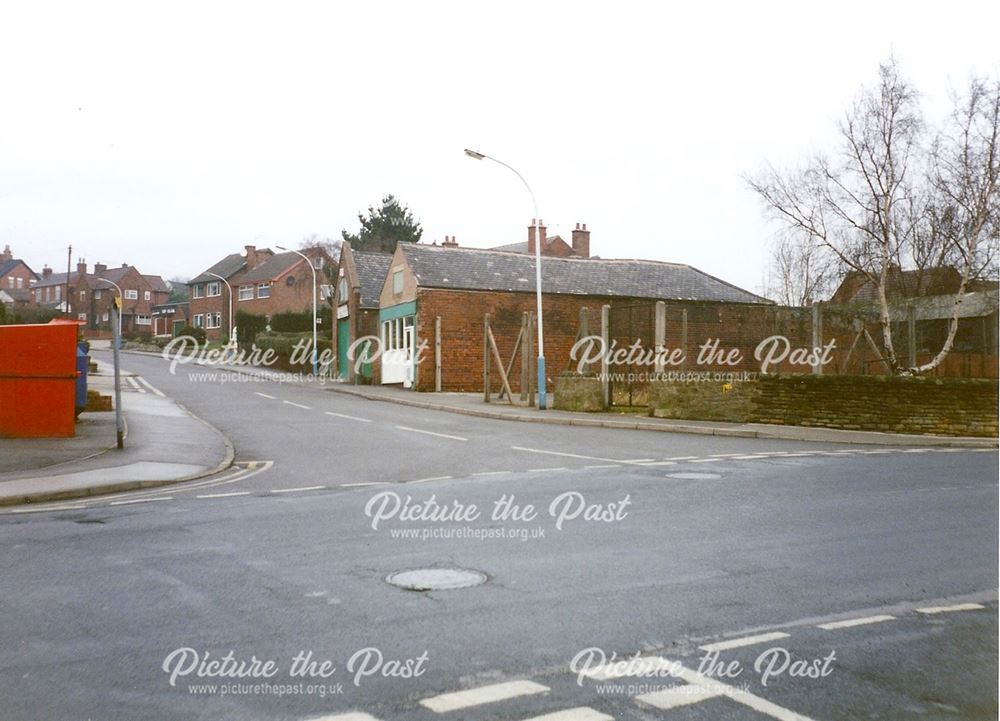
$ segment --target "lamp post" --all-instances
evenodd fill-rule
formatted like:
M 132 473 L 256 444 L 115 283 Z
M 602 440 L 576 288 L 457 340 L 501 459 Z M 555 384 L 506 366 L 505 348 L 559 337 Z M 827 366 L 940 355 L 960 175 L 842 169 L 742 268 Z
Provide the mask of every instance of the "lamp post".
M 523 176 L 513 167 L 502 161 L 475 150 L 465 149 L 465 155 L 478 160 L 487 159 L 502 165 L 514 173 L 520 180 L 528 191 L 534 208 L 533 224 L 535 243 L 536 299 L 538 323 L 537 328 L 538 345 L 537 368 L 539 396 L 538 401 L 540 410 L 546 410 L 546 385 L 544 351 L 542 306 L 541 271 L 541 241 L 539 227 L 540 222 L 537 202 L 531 188 Z
M 236 338 L 236 331 L 233 301 L 233 290 L 229 282 L 222 276 L 210 271 L 206 271 L 206 274 L 217 278 L 225 284 L 228 290 L 229 296 L 229 344 L 231 345 L 235 344 Z
M 115 288 L 118 292 L 121 303 L 121 306 L 118 310 L 118 316 L 117 320 L 118 330 L 118 342 L 120 346 L 122 327 L 122 312 L 124 308 L 124 297 L 121 288 L 114 282 L 103 278 L 99 278 L 98 282 L 108 283 Z
M 304 254 L 296 250 L 289 251 L 295 253 L 306 261 L 312 273 L 312 326 L 313 334 L 312 355 L 313 377 L 318 376 L 317 345 L 317 288 L 316 271 L 312 261 Z M 288 249 L 279 245 L 275 245 L 277 249 L 288 252 Z

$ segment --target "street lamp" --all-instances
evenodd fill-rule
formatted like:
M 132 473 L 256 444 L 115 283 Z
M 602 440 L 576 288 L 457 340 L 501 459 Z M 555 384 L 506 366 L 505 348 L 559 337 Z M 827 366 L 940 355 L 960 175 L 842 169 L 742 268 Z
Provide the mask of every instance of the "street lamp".
M 233 304 L 233 290 L 229 282 L 222 276 L 210 271 L 206 271 L 206 274 L 220 279 L 227 287 L 229 294 L 229 303 L 230 307 L 229 320 L 229 341 L 230 345 L 235 344 L 236 338 L 236 332 L 234 311 Z
M 117 289 L 121 302 L 121 306 L 118 315 L 118 343 L 121 344 L 122 320 L 122 312 L 124 309 L 124 297 L 121 289 L 115 282 L 99 277 L 98 282 L 108 283 L 116 289 Z
M 289 251 L 295 253 L 306 261 L 312 273 L 312 280 L 313 284 L 312 291 L 312 325 L 313 333 L 312 356 L 313 373 L 314 377 L 318 377 L 317 344 L 317 290 L 316 271 L 312 261 L 309 257 L 297 250 Z M 277 249 L 288 252 L 288 249 L 279 245 L 275 245 Z
M 477 151 L 469 149 L 464 149 L 465 155 L 478 160 L 488 159 L 505 167 L 514 173 L 528 190 L 534 209 L 533 225 L 535 242 L 536 300 L 538 321 L 537 327 L 538 345 L 537 367 L 539 396 L 539 410 L 546 410 L 546 389 L 543 335 L 541 272 L 541 240 L 539 227 L 540 223 L 537 203 L 533 191 L 523 176 L 513 167 L 502 161 Z

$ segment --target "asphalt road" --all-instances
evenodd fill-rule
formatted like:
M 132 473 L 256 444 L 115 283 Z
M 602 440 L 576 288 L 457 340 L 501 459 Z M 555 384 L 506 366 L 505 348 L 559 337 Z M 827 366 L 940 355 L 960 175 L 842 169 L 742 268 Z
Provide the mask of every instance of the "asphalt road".
M 615 719 L 977 719 L 997 716 L 997 453 L 971 450 L 867 447 L 524 424 L 460 416 L 374 402 L 305 386 L 195 379 L 204 369 L 180 367 L 173 376 L 158 358 L 127 354 L 123 364 L 227 434 L 242 466 L 205 482 L 86 501 L 82 508 L 0 515 L 0 719 L 305 719 L 352 712 L 378 719 L 525 719 L 560 712 L 552 721 Z M 488 578 L 481 586 L 445 591 L 408 591 L 387 584 L 389 573 L 416 568 L 476 569 Z M 310 654 L 316 678 L 296 673 L 292 661 Z M 596 669 L 604 658 L 662 658 Z

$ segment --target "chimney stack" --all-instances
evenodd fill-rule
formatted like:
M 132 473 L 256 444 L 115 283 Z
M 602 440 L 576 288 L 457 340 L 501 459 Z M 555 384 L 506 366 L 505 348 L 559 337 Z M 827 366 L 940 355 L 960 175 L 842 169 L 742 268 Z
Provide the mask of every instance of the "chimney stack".
M 577 223 L 575 228 L 572 233 L 572 247 L 576 255 L 582 258 L 590 258 L 590 233 L 585 223 L 583 224 Z
M 51 276 L 53 271 L 52 272 L 52 268 L 46 265 L 47 266 L 44 266 L 42 270 L 42 274 L 43 278 L 47 278 Z
M 107 265 L 100 263 L 95 263 L 94 269 L 94 273 L 98 275 L 102 273 L 107 270 Z
M 6 262 L 12 260 L 13 258 L 11 250 L 9 244 L 5 246 L 5 247 L 2 253 L 0 253 L 0 262 Z
M 77 273 L 80 275 L 86 275 L 86 271 L 87 267 L 85 259 L 79 257 L 77 265 Z
M 446 235 L 442 243 L 442 247 L 458 247 L 458 244 L 454 236 L 450 236 L 450 237 Z
M 258 263 L 257 251 L 255 245 L 246 245 L 245 248 L 246 254 L 245 259 L 246 265 L 248 270 L 253 269 Z
M 535 245 L 535 219 L 533 219 L 531 224 L 528 229 L 528 253 L 534 255 L 536 250 Z M 541 254 L 544 255 L 546 247 L 546 228 L 542 219 L 538 219 L 538 232 L 541 241 L 540 250 Z

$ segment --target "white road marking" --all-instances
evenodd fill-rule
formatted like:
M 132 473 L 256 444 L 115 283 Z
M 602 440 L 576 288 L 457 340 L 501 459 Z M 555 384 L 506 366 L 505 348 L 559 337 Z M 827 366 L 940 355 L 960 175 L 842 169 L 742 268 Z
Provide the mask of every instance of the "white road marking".
M 342 714 L 328 715 L 320 717 L 312 717 L 306 721 L 378 721 L 380 720 L 366 713 L 360 712 L 350 712 Z
M 174 500 L 172 496 L 165 497 L 155 497 L 129 500 L 115 501 L 110 503 L 111 506 L 133 504 L 149 502 Z
M 789 637 L 789 634 L 781 632 L 772 632 L 758 635 L 732 639 L 699 646 L 700 649 L 708 652 L 725 650 L 763 643 L 775 640 Z
M 508 474 L 513 472 L 511 471 L 490 471 L 486 472 L 479 472 L 471 474 L 473 476 L 486 476 Z
M 868 617 L 845 620 L 822 624 L 816 627 L 826 630 L 832 630 L 876 623 L 895 620 L 895 617 L 890 615 L 878 615 Z
M 133 389 L 141 393 L 146 393 L 145 389 L 140 386 L 133 376 L 126 376 L 126 380 L 128 381 L 129 385 L 133 387 Z
M 614 717 L 605 714 L 589 707 L 577 707 L 573 708 L 531 717 L 523 721 L 614 721 Z
M 340 484 L 341 487 L 359 487 L 379 485 L 386 485 L 390 482 L 357 482 L 353 483 Z
M 420 483 L 452 479 L 452 476 L 448 475 L 443 475 L 445 476 L 432 477 L 413 480 L 406 483 Z
M 596 681 L 602 681 L 621 678 L 627 676 L 651 676 L 655 675 L 666 676 L 672 675 L 671 670 L 677 665 L 659 656 L 646 656 L 635 659 L 631 659 L 624 661 L 616 661 L 581 671 L 581 674 Z
M 513 681 L 489 685 L 467 690 L 443 694 L 419 700 L 421 705 L 437 713 L 443 713 L 518 697 L 548 692 L 549 687 L 527 680 Z
M 671 457 L 664 460 L 677 461 L 690 460 L 698 458 L 698 456 L 679 456 L 675 457 Z
M 641 464 L 657 460 L 655 459 L 618 459 L 592 456 L 566 452 L 561 452 L 534 448 L 515 446 L 511 446 L 512 449 L 526 452 L 587 460 L 603 461 L 604 462 L 618 464 Z
M 892 451 L 880 449 L 875 450 L 860 450 L 855 452 L 861 454 L 884 454 L 889 453 Z
M 314 485 L 314 486 L 294 488 L 282 489 L 272 489 L 271 492 L 276 494 L 287 493 L 310 491 L 315 490 L 325 489 L 327 487 L 324 485 Z
M 896 452 L 909 453 L 925 453 L 930 451 L 932 449 L 924 448 L 912 448 L 908 449 L 901 449 Z
M 277 399 L 275 396 L 260 392 L 255 391 L 254 393 L 259 396 L 270 399 Z
M 651 461 L 653 462 L 648 462 L 637 464 L 643 466 L 661 466 L 676 465 L 676 461 Z
M 622 466 L 619 464 L 600 464 L 596 465 L 587 465 L 582 468 L 586 469 L 600 469 L 619 468 Z
M 396 428 L 400 430 L 419 433 L 461 441 L 467 441 L 468 439 L 463 437 L 415 428 L 397 425 Z
M 153 386 L 143 377 L 140 376 L 136 379 L 145 386 L 156 395 L 161 397 L 165 397 L 165 394 Z
M 309 410 L 311 409 L 311 407 L 301 404 L 286 400 L 283 400 L 283 403 L 302 409 Z
M 691 684 L 680 685 L 661 691 L 643 694 L 636 697 L 637 701 L 661 710 L 668 710 L 700 702 L 712 698 L 720 696 L 722 692 Z
M 723 458 L 732 457 L 736 457 L 742 454 L 736 453 L 726 453 L 724 454 L 708 454 L 712 457 Z
M 944 606 L 917 608 L 917 612 L 930 615 L 933 614 L 972 610 L 980 610 L 986 607 L 976 603 L 962 603 L 949 606 Z
M 675 662 L 670 662 L 663 658 L 666 663 L 672 663 L 671 675 L 711 692 L 713 696 L 724 696 L 761 713 L 768 715 L 781 721 L 812 721 L 808 717 L 801 715 L 762 698 L 740 688 L 729 686 L 711 678 L 706 677 Z M 636 697 L 642 702 L 646 697 L 650 697 L 655 701 L 662 692 Z M 680 693 L 674 692 L 679 697 L 683 697 Z
M 548 468 L 543 468 L 527 469 L 527 472 L 532 473 L 544 472 L 549 471 L 565 471 L 569 470 L 568 467 L 552 467 Z
M 218 493 L 210 494 L 195 495 L 197 499 L 208 499 L 229 497 L 250 495 L 250 491 L 241 491 L 237 492 Z
M 756 459 L 767 458 L 768 456 L 764 454 L 758 454 L 754 455 L 732 456 L 732 460 L 747 460 Z
M 806 457 L 814 455 L 812 452 L 802 452 L 798 453 L 784 453 L 780 456 L 784 458 L 793 457 Z
M 720 458 L 703 458 L 699 459 L 693 459 L 689 462 L 694 463 L 699 463 L 718 462 L 724 460 Z
M 336 417 L 367 423 L 373 422 L 369 419 L 363 418 L 335 412 L 325 411 L 324 413 L 331 416 Z

